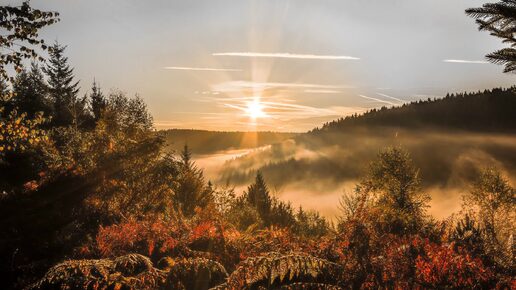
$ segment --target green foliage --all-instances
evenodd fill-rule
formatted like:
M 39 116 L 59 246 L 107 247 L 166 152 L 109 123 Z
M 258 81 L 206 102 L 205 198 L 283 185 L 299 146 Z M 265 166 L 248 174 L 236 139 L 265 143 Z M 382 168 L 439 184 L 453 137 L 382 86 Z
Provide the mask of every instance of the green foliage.
M 255 208 L 259 214 L 261 218 L 265 223 L 265 225 L 270 225 L 270 218 L 272 203 L 272 199 L 269 192 L 268 188 L 262 175 L 259 171 L 255 177 L 255 182 L 248 187 L 244 195 L 248 203 Z
M 407 152 L 395 147 L 386 150 L 379 153 L 377 160 L 371 163 L 367 175 L 359 185 L 357 190 L 370 196 L 370 207 L 378 211 L 378 217 L 377 224 L 383 232 L 401 234 L 415 233 L 423 227 L 426 218 L 425 211 L 429 197 L 425 193 L 421 192 L 420 183 L 419 171 L 415 169 Z
M 54 114 L 52 122 L 57 126 L 67 126 L 72 125 L 75 127 L 82 125 L 86 120 L 87 116 L 86 107 L 86 98 L 79 98 L 78 95 L 79 90 L 78 83 L 74 81 L 73 69 L 69 66 L 67 57 L 64 56 L 65 47 L 56 42 L 49 50 L 50 58 L 44 70 L 45 73 L 48 77 L 48 91 L 54 107 Z
M 514 267 L 514 247 L 512 239 L 516 222 L 516 191 L 496 168 L 489 168 L 480 173 L 471 191 L 466 195 L 464 204 L 465 210 L 474 216 L 484 234 L 484 238 L 486 250 L 499 266 L 505 269 L 509 269 Z
M 323 217 L 316 211 L 304 211 L 301 206 L 298 211 L 295 215 L 295 224 L 293 230 L 297 235 L 304 237 L 315 238 L 323 236 L 329 233 L 330 226 L 327 220 Z
M 9 102 L 12 107 L 22 112 L 26 112 L 29 118 L 33 118 L 38 112 L 42 112 L 46 117 L 51 116 L 52 112 L 52 106 L 51 102 L 48 98 L 47 93 L 48 89 L 42 73 L 37 63 L 33 62 L 29 71 L 23 70 L 16 76 L 13 86 L 14 97 Z
M 100 88 L 94 80 L 92 87 L 91 92 L 89 96 L 90 102 L 90 108 L 93 115 L 93 118 L 96 123 L 102 116 L 107 106 L 107 100 L 105 96 L 103 94 Z
M 471 8 L 466 10 L 466 14 L 476 19 L 480 31 L 487 31 L 492 35 L 496 37 L 501 38 L 503 42 L 509 44 L 510 47 L 501 49 L 487 55 L 487 59 L 493 63 L 505 65 L 504 72 L 508 73 L 516 71 L 516 39 L 514 34 L 516 30 L 516 1 L 512 0 L 502 0 L 496 3 L 487 3 L 479 8 Z
M 186 145 L 181 153 L 179 165 L 180 169 L 176 181 L 173 186 L 173 199 L 176 210 L 188 217 L 194 216 L 196 206 L 197 207 L 204 207 L 213 200 L 213 189 L 206 184 L 202 170 L 198 169 L 195 164 L 191 160 L 191 153 Z
M 396 127 L 407 129 L 424 129 L 435 128 L 447 130 L 452 130 L 456 129 L 477 132 L 508 132 L 513 133 L 516 126 L 516 120 L 512 109 L 516 104 L 516 86 L 508 88 L 498 88 L 470 93 L 462 92 L 447 94 L 445 98 L 421 100 L 416 101 L 391 108 L 372 109 L 362 114 L 357 114 L 338 119 L 324 124 L 322 128 L 313 130 L 311 134 L 320 134 L 347 131 L 363 127 L 374 128 Z
M 259 213 L 256 208 L 247 203 L 244 199 L 238 198 L 233 204 L 231 208 L 228 213 L 227 218 L 230 223 L 235 226 L 238 230 L 242 231 L 246 231 L 256 229 L 260 229 L 264 227 L 263 221 Z
M 485 244 L 484 237 L 484 232 L 475 222 L 468 214 L 463 219 L 459 220 L 454 228 L 450 238 L 459 247 L 463 247 L 476 256 L 481 256 L 485 253 L 484 244 Z

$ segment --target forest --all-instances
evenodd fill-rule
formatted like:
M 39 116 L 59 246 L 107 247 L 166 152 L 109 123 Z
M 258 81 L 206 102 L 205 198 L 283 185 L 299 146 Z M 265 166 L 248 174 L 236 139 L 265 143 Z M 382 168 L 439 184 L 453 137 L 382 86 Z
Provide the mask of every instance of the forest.
M 186 143 L 190 149 L 197 154 L 206 154 L 215 153 L 226 150 L 237 149 L 249 149 L 277 143 L 287 140 L 299 134 L 293 133 L 267 132 L 229 132 L 186 129 L 170 129 L 163 132 L 168 149 L 173 151 L 180 152 Z
M 271 193 L 267 175 L 258 170 L 251 170 L 252 179 L 241 194 L 231 187 L 208 180 L 191 155 L 203 151 L 178 141 L 170 151 L 171 133 L 154 130 L 152 117 L 143 99 L 117 91 L 105 92 L 95 81 L 84 96 L 79 95 L 79 84 L 67 56 L 67 46 L 57 42 L 48 45 L 37 32 L 59 21 L 59 13 L 33 9 L 28 1 L 19 6 L 0 6 L 0 27 L 8 33 L 0 35 L 1 56 L 0 61 L 0 270 L 1 289 L 516 289 L 514 227 L 516 223 L 516 190 L 505 172 L 489 163 L 472 177 L 459 212 L 445 219 L 437 219 L 428 213 L 430 195 L 424 190 L 425 176 L 413 161 L 411 150 L 397 145 L 376 148 L 376 154 L 363 162 L 368 170 L 358 173 L 353 191 L 342 193 L 339 218 L 331 221 L 316 211 L 294 206 Z M 476 93 L 451 94 L 442 100 L 430 100 L 393 108 L 384 108 L 334 121 L 310 132 L 308 136 L 355 126 L 405 125 L 457 129 L 468 131 L 514 133 L 516 95 L 513 87 Z M 512 13 L 512 30 L 516 19 L 516 1 L 506 0 L 501 5 Z M 263 139 L 284 142 L 295 135 L 267 135 Z M 238 134 L 226 144 L 209 144 L 224 149 L 238 142 Z M 508 70 L 515 68 L 514 59 L 506 65 Z

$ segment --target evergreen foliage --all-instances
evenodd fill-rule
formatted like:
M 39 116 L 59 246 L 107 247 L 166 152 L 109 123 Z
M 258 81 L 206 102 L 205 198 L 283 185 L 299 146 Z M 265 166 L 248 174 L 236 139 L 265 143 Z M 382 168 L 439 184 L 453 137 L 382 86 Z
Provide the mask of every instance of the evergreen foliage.
M 107 100 L 101 90 L 96 81 L 94 81 L 92 86 L 90 96 L 89 94 L 90 105 L 89 103 L 90 107 L 95 123 L 101 119 L 102 115 L 105 110 L 107 106 Z
M 54 114 L 52 122 L 57 126 L 65 126 L 72 125 L 76 128 L 84 122 L 87 114 L 85 109 L 86 107 L 86 98 L 78 98 L 79 86 L 79 82 L 74 80 L 73 68 L 68 65 L 68 59 L 64 54 L 65 47 L 56 42 L 49 49 L 50 57 L 44 70 L 45 73 L 48 77 L 48 88 L 49 94 L 54 106 Z
M 516 125 L 516 118 L 512 108 L 516 107 L 516 86 L 507 89 L 497 88 L 481 92 L 448 94 L 443 99 L 432 99 L 416 101 L 399 107 L 374 109 L 362 114 L 349 116 L 324 124 L 322 128 L 313 130 L 314 134 L 326 132 L 349 130 L 360 126 L 375 127 L 382 127 L 423 128 L 430 129 L 435 128 L 447 130 L 464 130 L 486 132 L 514 132 Z
M 52 113 L 52 105 L 48 97 L 48 88 L 44 79 L 44 77 L 37 63 L 33 62 L 29 71 L 23 70 L 16 76 L 13 88 L 14 96 L 11 101 L 12 107 L 22 112 L 26 112 L 29 118 L 33 118 L 39 111 L 45 116 L 50 116 Z
M 504 71 L 507 73 L 516 71 L 516 39 L 515 35 L 516 31 L 516 1 L 512 0 L 502 0 L 496 3 L 487 3 L 479 8 L 471 8 L 466 10 L 466 14 L 476 19 L 480 31 L 487 31 L 494 36 L 502 39 L 503 43 L 507 43 L 509 47 L 498 50 L 487 55 L 486 58 L 490 61 L 496 64 L 500 64 L 505 66 Z

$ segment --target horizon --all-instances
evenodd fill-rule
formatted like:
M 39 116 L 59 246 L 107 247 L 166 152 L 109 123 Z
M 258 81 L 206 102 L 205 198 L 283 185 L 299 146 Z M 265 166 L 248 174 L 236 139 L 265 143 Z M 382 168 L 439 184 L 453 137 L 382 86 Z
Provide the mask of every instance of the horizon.
M 56 40 L 67 46 L 66 53 L 80 82 L 81 94 L 88 92 L 94 78 L 105 92 L 122 89 L 130 95 L 139 94 L 148 105 L 157 129 L 188 128 L 222 131 L 257 131 L 306 132 L 329 121 L 382 106 L 393 106 L 430 97 L 442 97 L 448 93 L 513 86 L 512 76 L 502 73 L 502 68 L 485 61 L 484 55 L 503 46 L 501 41 L 484 32 L 478 32 L 473 20 L 465 15 L 464 9 L 479 6 L 488 1 L 443 1 L 437 6 L 433 0 L 418 1 L 398 0 L 388 4 L 383 1 L 324 1 L 324 5 L 303 1 L 247 1 L 214 3 L 205 1 L 174 2 L 160 1 L 151 4 L 134 1 L 79 1 L 51 0 L 31 2 L 36 8 L 59 11 L 62 21 L 40 32 L 45 39 Z M 9 0 L 9 4 L 21 2 Z

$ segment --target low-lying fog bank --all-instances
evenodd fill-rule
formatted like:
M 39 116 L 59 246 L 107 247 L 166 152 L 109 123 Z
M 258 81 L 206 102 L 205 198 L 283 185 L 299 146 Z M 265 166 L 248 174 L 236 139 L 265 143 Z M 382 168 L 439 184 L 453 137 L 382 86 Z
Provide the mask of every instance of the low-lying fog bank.
M 338 214 L 339 199 L 343 192 L 352 192 L 355 184 L 366 171 L 369 164 L 380 150 L 389 146 L 400 146 L 410 153 L 415 165 L 420 169 L 424 190 L 432 196 L 429 212 L 437 218 L 445 218 L 460 208 L 461 194 L 468 191 L 479 170 L 491 166 L 496 166 L 513 182 L 516 172 L 516 136 L 512 135 L 420 130 L 410 131 L 392 128 L 377 128 L 375 129 L 359 129 L 342 133 L 307 134 L 276 144 L 253 149 L 235 150 L 211 155 L 197 156 L 196 160 L 199 167 L 204 168 L 207 178 L 218 184 L 230 184 L 236 187 L 238 193 L 244 190 L 247 184 L 251 182 L 257 170 L 262 171 L 272 192 L 282 200 L 289 201 L 294 205 L 314 209 L 331 218 Z

